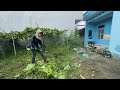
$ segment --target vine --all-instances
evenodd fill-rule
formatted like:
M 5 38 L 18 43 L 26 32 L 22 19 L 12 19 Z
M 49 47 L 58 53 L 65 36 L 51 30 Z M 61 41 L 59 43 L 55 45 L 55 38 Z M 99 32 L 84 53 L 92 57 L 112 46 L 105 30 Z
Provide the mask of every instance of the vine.
M 57 36 L 64 33 L 64 31 L 60 31 L 57 29 L 41 28 L 38 27 L 34 28 L 30 27 L 26 27 L 24 31 L 20 32 L 16 31 L 13 31 L 9 33 L 4 33 L 0 32 L 0 40 L 3 41 L 10 40 L 12 35 L 13 35 L 14 39 L 18 39 L 18 40 L 22 39 L 23 40 L 31 38 L 39 28 L 42 32 L 43 30 L 43 36 L 54 36 L 52 37 Z

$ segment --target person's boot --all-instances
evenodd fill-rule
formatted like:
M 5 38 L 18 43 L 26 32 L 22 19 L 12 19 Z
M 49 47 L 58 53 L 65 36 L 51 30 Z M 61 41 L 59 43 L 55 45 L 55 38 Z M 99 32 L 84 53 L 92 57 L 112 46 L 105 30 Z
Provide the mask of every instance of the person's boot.
M 49 62 L 45 60 L 44 63 L 48 63 Z

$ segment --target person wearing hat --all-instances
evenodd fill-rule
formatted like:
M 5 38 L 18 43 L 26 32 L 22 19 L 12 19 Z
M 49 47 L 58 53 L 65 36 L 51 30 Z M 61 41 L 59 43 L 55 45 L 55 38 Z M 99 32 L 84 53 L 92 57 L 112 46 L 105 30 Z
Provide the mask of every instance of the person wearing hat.
M 46 61 L 47 63 L 46 58 L 44 55 L 42 49 L 41 51 L 38 45 L 38 44 L 42 45 L 40 46 L 43 47 L 43 43 L 42 36 L 43 32 L 41 30 L 37 30 L 35 35 L 33 36 L 31 41 L 29 45 L 27 46 L 27 50 L 30 50 L 31 48 L 33 55 L 32 60 L 32 64 L 36 63 L 35 62 L 36 52 L 38 52 L 41 56 L 45 63 Z

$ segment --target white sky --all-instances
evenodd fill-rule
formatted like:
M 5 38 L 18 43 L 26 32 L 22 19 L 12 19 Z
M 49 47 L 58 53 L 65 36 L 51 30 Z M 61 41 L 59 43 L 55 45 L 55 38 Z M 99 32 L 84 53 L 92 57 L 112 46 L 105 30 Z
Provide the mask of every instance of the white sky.
M 87 11 L 83 11 L 83 15 L 85 12 Z
M 30 21 L 31 23 L 31 25 L 35 27 L 36 26 L 35 21 L 39 24 L 40 27 L 42 27 L 55 28 L 63 30 L 64 29 L 72 29 L 70 30 L 74 29 L 75 23 L 75 19 L 82 19 L 83 17 L 83 11 L 0 11 L 0 27 L 4 29 L 7 33 L 8 32 L 11 30 L 11 27 L 14 32 L 14 30 L 16 31 L 20 31 L 25 30 L 23 29 L 27 26 L 30 26 Z M 31 16 L 31 20 L 30 18 Z

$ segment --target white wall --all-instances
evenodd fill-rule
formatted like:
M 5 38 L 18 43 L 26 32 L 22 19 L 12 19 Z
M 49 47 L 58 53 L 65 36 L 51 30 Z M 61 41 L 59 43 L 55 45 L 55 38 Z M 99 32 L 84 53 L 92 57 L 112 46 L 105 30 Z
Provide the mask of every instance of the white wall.
M 7 32 L 9 32 L 11 29 L 16 31 L 20 31 L 25 30 L 23 29 L 27 26 L 30 26 L 31 25 L 35 27 L 36 26 L 35 21 L 39 24 L 40 27 L 42 27 L 55 28 L 63 30 L 64 29 L 68 29 L 73 30 L 75 25 L 75 19 L 82 19 L 83 17 L 83 11 L 0 11 L 0 27 L 4 29 Z

